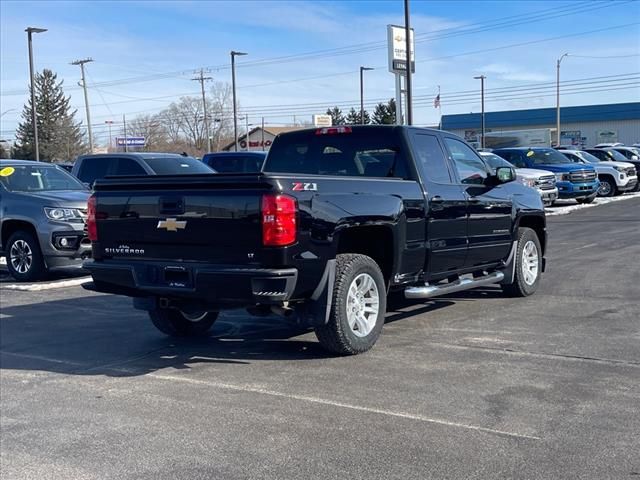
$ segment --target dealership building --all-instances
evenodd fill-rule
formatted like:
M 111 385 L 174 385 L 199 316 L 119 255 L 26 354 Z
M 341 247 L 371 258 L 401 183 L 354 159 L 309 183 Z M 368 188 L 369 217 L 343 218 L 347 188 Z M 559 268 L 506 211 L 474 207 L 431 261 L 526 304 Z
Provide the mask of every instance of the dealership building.
M 640 142 L 640 102 L 582 106 L 561 107 L 560 145 L 580 145 L 589 147 L 599 143 L 610 142 L 621 142 L 628 146 Z M 512 131 L 547 129 L 551 131 L 552 142 L 556 144 L 556 108 L 542 108 L 540 109 L 485 112 L 485 132 L 499 134 Z M 442 129 L 456 134 L 475 144 L 481 130 L 481 113 L 471 113 L 468 114 L 442 115 Z

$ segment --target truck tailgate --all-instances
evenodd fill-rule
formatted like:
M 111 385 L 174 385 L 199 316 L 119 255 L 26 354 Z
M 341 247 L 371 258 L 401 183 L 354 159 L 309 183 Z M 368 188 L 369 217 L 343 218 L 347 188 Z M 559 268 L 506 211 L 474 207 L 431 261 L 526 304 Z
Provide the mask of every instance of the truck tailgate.
M 188 260 L 222 263 L 247 263 L 247 253 L 261 249 L 261 196 L 272 188 L 262 175 L 251 174 L 247 175 L 198 175 L 179 177 L 147 177 L 107 179 L 96 184 L 96 211 L 98 239 L 95 258 L 130 258 Z

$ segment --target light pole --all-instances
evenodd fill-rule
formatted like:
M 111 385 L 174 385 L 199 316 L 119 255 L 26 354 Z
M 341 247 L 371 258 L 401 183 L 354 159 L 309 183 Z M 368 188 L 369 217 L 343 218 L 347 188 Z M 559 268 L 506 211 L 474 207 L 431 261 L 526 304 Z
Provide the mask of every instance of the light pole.
M 412 126 L 412 91 L 411 68 L 411 36 L 409 2 L 409 0 L 404 0 L 405 31 L 406 64 L 406 99 L 407 125 Z
M 34 73 L 33 61 L 32 38 L 32 33 L 42 33 L 47 31 L 47 29 L 34 27 L 29 27 L 25 30 L 28 35 L 29 67 L 30 65 L 30 80 L 32 109 L 32 117 L 34 140 L 35 160 L 39 162 L 39 150 L 38 135 L 36 113 L 35 96 Z
M 235 57 L 247 55 L 248 54 L 244 52 L 232 51 L 230 52 L 231 58 L 232 82 L 233 111 L 234 129 L 234 138 L 235 142 L 234 146 L 234 150 L 237 151 L 238 136 L 237 129 L 237 112 L 236 93 L 235 70 Z
M 364 93 L 363 76 L 363 72 L 365 71 L 369 71 L 374 70 L 374 68 L 368 67 L 360 66 L 360 101 L 361 105 L 360 112 L 360 123 L 364 125 Z
M 91 123 L 90 116 L 90 110 L 87 89 L 85 77 L 84 63 L 94 62 L 91 58 L 87 58 L 82 60 L 78 60 L 71 62 L 71 65 L 77 66 L 78 65 L 81 67 L 82 85 L 84 91 L 84 95 L 86 111 L 87 126 L 88 130 L 90 152 L 93 153 L 93 139 Z
M 484 82 L 487 76 L 482 75 L 474 77 L 474 79 L 481 79 L 481 143 L 480 145 L 483 149 L 485 145 L 485 118 L 484 95 Z
M 556 109 L 556 131 L 557 141 L 556 146 L 559 146 L 561 141 L 560 124 L 560 68 L 562 60 L 570 54 L 565 52 L 557 61 L 557 67 L 556 104 L 557 102 Z
M 103 122 L 108 125 L 109 131 L 109 145 L 108 152 L 112 147 L 112 132 L 111 128 L 114 121 L 110 120 Z

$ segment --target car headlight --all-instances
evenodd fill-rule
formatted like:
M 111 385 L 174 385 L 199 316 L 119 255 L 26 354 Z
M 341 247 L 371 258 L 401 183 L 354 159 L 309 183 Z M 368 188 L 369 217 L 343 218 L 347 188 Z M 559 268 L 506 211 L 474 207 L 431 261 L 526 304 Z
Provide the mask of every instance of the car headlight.
M 528 187 L 535 187 L 535 183 L 536 183 L 534 179 L 530 179 L 522 178 L 520 180 L 522 184 Z
M 626 168 L 622 166 L 615 165 L 614 168 L 618 171 L 622 173 L 626 173 Z
M 564 173 L 555 173 L 556 181 L 569 181 L 570 179 L 570 174 Z
M 82 212 L 78 209 L 68 208 L 48 207 L 44 207 L 44 212 L 48 219 L 60 221 L 69 220 L 82 220 L 83 218 Z

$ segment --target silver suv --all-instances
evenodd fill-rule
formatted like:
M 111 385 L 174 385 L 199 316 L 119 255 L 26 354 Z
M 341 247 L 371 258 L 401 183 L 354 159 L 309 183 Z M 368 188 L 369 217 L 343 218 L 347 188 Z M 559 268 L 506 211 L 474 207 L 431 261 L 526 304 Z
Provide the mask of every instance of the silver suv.
M 2 206 L 0 210 L 0 256 L 5 256 L 9 272 L 17 281 L 34 281 L 44 276 L 48 271 L 68 267 L 80 267 L 83 260 L 91 255 L 91 245 L 85 231 L 85 225 L 87 202 L 90 192 L 81 182 L 61 168 L 52 164 L 32 161 L 10 160 L 0 160 L 0 202 Z

